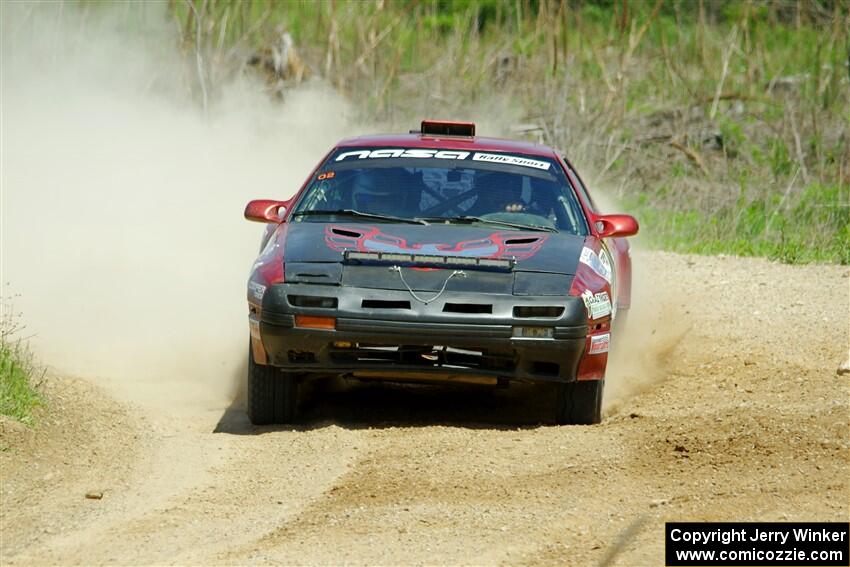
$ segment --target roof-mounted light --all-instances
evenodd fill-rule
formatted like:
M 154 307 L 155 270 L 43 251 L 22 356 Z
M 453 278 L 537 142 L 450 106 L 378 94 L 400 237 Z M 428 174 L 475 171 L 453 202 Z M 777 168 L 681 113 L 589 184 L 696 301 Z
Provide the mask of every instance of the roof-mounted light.
M 468 137 L 475 137 L 475 124 L 471 122 L 444 121 L 430 120 L 423 120 L 421 123 L 421 133 L 425 135 L 455 136 Z

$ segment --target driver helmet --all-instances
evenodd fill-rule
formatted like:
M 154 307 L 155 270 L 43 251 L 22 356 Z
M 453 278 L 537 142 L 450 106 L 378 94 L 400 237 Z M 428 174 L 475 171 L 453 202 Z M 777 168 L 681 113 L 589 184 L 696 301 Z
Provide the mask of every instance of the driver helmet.
M 352 197 L 354 206 L 358 211 L 382 214 L 391 214 L 394 204 L 393 199 L 394 189 L 393 185 L 387 177 L 381 170 L 373 169 L 362 170 L 354 179 L 352 187 Z

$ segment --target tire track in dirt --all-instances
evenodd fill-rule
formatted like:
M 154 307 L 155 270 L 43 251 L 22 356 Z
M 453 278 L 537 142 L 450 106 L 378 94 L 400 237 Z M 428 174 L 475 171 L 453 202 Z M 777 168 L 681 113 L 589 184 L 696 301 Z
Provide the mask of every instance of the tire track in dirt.
M 266 560 L 316 564 L 339 562 L 391 563 L 402 559 L 406 563 L 492 563 L 496 558 L 492 552 L 503 553 L 505 539 L 522 538 L 550 523 L 553 511 L 562 509 L 566 503 L 557 492 L 571 481 L 586 483 L 608 476 L 617 466 L 610 459 L 625 450 L 618 438 L 599 443 L 597 427 L 581 428 L 530 427 L 497 431 L 468 429 L 461 426 L 428 428 L 391 427 L 375 433 L 375 449 L 321 499 L 262 541 Z M 539 443 L 553 448 L 544 455 L 537 454 Z M 334 546 L 322 545 L 333 540 Z
M 163 564 L 208 563 L 219 549 L 237 545 L 241 539 L 274 527 L 322 493 L 345 468 L 350 456 L 356 452 L 357 435 L 331 426 L 306 437 L 298 431 L 254 431 L 248 427 L 248 436 L 216 435 L 196 431 L 179 435 L 160 450 L 147 474 L 133 483 L 130 496 L 122 499 L 115 512 L 12 558 L 11 563 L 136 564 L 141 556 L 148 562 Z M 325 463 L 328 451 L 335 456 L 334 463 Z M 157 495 L 162 489 L 167 495 Z

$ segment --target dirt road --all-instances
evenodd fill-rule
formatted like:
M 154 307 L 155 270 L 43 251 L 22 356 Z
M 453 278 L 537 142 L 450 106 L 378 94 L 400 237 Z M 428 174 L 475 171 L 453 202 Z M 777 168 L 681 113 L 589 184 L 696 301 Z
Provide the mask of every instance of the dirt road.
M 618 363 L 610 374 L 607 417 L 599 427 L 556 427 L 539 423 L 548 418 L 546 392 L 524 388 L 488 393 L 476 390 L 363 387 L 327 390 L 306 399 L 303 423 L 295 427 L 251 428 L 236 402 L 229 408 L 161 412 L 117 400 L 89 382 L 55 377 L 47 383 L 53 409 L 35 433 L 2 422 L 2 563 L 7 564 L 460 564 L 597 564 L 614 552 L 613 565 L 662 564 L 665 520 L 847 520 L 850 513 L 850 407 L 850 376 L 836 376 L 836 366 L 847 357 L 850 283 L 846 266 L 784 266 L 762 260 L 636 253 L 642 308 L 632 313 L 629 341 L 621 341 Z M 90 491 L 103 492 L 100 500 L 84 498 Z

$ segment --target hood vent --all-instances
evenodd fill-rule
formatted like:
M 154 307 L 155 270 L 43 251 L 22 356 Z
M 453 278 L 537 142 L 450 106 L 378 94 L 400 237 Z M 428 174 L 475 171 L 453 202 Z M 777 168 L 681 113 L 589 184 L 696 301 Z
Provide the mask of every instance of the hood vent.
M 348 230 L 337 227 L 334 227 L 330 229 L 336 235 L 354 238 L 359 238 L 363 236 L 363 233 Z
M 541 239 L 538 237 L 524 237 L 522 238 L 514 238 L 505 240 L 505 245 L 515 245 L 530 244 L 538 242 Z

